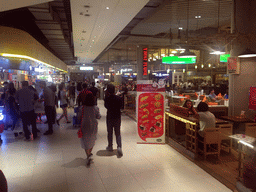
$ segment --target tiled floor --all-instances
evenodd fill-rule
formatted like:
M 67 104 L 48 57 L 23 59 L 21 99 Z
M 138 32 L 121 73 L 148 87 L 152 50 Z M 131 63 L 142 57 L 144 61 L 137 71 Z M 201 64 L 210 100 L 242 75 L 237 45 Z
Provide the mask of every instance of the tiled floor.
M 107 144 L 106 122 L 105 124 L 106 111 L 103 105 L 103 101 L 98 101 L 102 117 L 99 121 L 98 139 L 93 150 L 94 158 L 94 162 L 89 169 L 85 165 L 86 156 L 84 151 L 80 146 L 80 142 L 77 136 L 77 127 L 75 130 L 70 123 L 67 125 L 63 119 L 59 127 L 55 125 L 54 130 L 54 134 L 50 136 L 44 136 L 42 133 L 47 130 L 47 125 L 42 124 L 38 124 L 38 128 L 42 131 L 38 140 L 26 142 L 22 136 L 14 137 L 13 132 L 9 131 L 5 131 L 2 137 L 4 141 L 1 147 L 0 158 L 0 168 L 4 173 L 7 179 L 10 192 L 70 192 L 68 191 L 81 192 L 94 191 L 99 192 L 104 191 L 113 192 L 117 191 L 142 192 L 164 191 L 181 192 L 227 192 L 231 191 L 222 184 L 200 168 L 173 149 L 168 145 L 144 145 L 136 143 L 136 123 L 127 116 L 122 116 L 122 129 L 121 127 L 124 157 L 118 159 L 116 151 L 112 152 L 104 151 Z M 73 110 L 69 109 L 70 120 L 73 115 Z

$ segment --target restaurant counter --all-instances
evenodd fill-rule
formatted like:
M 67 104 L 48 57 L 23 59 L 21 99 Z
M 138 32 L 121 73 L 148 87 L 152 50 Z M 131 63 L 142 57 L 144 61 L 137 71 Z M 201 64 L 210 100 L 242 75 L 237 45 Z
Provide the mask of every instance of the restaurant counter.
M 167 109 L 165 112 L 165 128 L 166 136 L 168 140 L 170 139 L 174 141 L 188 150 L 192 152 L 196 157 L 197 153 L 197 144 L 196 140 L 199 128 L 199 122 L 197 118 L 191 117 L 186 116 L 174 111 L 171 109 Z M 216 127 L 217 127 L 222 124 L 228 124 L 228 121 L 223 120 L 216 118 Z M 183 109 L 180 106 L 181 110 Z

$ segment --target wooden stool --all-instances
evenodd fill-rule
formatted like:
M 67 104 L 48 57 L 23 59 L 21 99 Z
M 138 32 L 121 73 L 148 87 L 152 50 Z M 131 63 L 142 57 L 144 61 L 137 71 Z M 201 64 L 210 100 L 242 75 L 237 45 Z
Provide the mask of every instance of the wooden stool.
M 205 161 L 206 160 L 206 156 L 209 155 L 217 155 L 219 160 L 220 152 L 220 144 L 221 140 L 220 139 L 219 128 L 208 128 L 204 130 L 204 139 L 203 141 L 199 140 L 197 141 L 203 143 L 203 150 L 199 148 L 197 149 L 202 152 L 203 152 L 204 156 Z M 217 148 L 215 147 L 213 147 L 213 145 L 217 146 Z
M 246 123 L 245 126 L 245 135 L 248 136 L 255 137 L 256 139 L 256 123 Z
M 228 149 L 229 153 L 231 153 L 232 145 L 232 138 L 228 137 L 231 135 L 232 135 L 233 131 L 233 125 L 231 124 L 221 124 L 217 127 L 220 129 L 220 134 L 221 148 L 225 149 L 226 148 Z

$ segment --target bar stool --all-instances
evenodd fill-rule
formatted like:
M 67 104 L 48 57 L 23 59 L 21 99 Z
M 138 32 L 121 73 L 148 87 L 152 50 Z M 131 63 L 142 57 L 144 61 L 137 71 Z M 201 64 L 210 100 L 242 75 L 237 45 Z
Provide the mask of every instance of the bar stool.
M 208 128 L 204 130 L 204 140 L 199 140 L 197 141 L 203 144 L 203 149 L 198 148 L 198 151 L 202 152 L 204 154 L 204 158 L 206 161 L 206 156 L 209 155 L 217 155 L 219 160 L 220 152 L 220 142 L 221 144 L 220 135 L 220 129 L 218 128 Z
M 233 125 L 231 124 L 222 124 L 217 127 L 220 129 L 220 134 L 221 148 L 228 149 L 229 153 L 231 153 L 232 145 L 232 138 L 228 137 L 231 135 L 232 135 L 233 131 Z

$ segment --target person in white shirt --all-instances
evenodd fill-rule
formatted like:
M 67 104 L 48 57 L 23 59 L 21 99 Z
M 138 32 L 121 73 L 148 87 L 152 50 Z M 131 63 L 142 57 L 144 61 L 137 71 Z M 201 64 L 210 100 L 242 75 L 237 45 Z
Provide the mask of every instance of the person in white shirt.
M 197 107 L 199 118 L 199 120 L 200 130 L 198 131 L 199 135 L 199 139 L 202 139 L 204 137 L 204 130 L 208 128 L 215 128 L 216 124 L 215 123 L 215 118 L 214 114 L 207 110 L 209 109 L 208 104 L 207 104 L 204 102 L 200 102 Z M 200 138 L 201 136 L 202 138 Z

